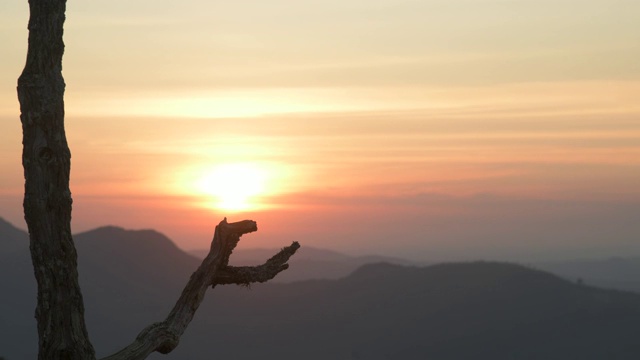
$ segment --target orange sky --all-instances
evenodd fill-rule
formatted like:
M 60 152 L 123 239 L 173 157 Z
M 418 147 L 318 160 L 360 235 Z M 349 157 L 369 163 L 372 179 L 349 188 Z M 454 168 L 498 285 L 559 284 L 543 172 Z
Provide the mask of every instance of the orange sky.
M 68 4 L 65 59 L 67 132 L 72 152 L 72 191 L 74 195 L 74 230 L 79 231 L 106 224 L 159 229 L 185 248 L 206 247 L 214 225 L 225 215 L 232 220 L 257 219 L 260 231 L 243 241 L 244 247 L 275 247 L 293 241 L 355 253 L 385 253 L 416 258 L 586 257 L 638 253 L 640 201 L 640 67 L 640 3 L 631 0 L 489 1 L 295 1 L 210 3 L 191 0 L 179 3 L 115 1 Z M 27 2 L 11 0 L 0 7 L 0 43 L 5 43 L 0 70 L 0 216 L 21 226 L 22 169 L 20 163 L 20 128 L 15 86 L 26 52 Z M 260 184 L 245 182 L 243 188 L 254 188 L 247 210 L 220 209 L 220 187 L 231 189 L 242 180 L 214 181 L 220 167 L 235 168 Z

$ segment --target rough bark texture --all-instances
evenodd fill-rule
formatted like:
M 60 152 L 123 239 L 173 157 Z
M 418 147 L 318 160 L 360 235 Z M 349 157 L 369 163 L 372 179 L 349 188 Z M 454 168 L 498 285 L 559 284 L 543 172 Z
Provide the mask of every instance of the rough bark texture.
M 230 255 L 238 243 L 241 235 L 258 230 L 255 222 L 248 220 L 228 224 L 225 218 L 216 228 L 209 253 L 191 277 L 174 307 L 163 322 L 155 323 L 145 328 L 136 338 L 133 343 L 113 355 L 107 357 L 102 360 L 142 360 L 155 351 L 165 354 L 170 352 L 177 347 L 179 340 L 191 321 L 204 298 L 207 288 L 225 284 L 232 284 L 247 285 L 254 282 L 264 282 L 274 277 L 280 272 L 288 268 L 287 261 L 297 250 L 300 246 L 296 241 L 290 246 L 283 249 L 262 265 L 253 267 L 232 267 L 228 265 Z
M 18 81 L 18 96 L 20 103 L 23 132 L 23 163 L 25 179 L 24 212 L 30 235 L 30 247 L 38 289 L 36 316 L 38 327 L 40 360 L 89 360 L 95 358 L 94 350 L 88 338 L 84 320 L 84 311 L 82 297 L 78 282 L 76 261 L 77 257 L 70 230 L 71 208 L 72 201 L 69 186 L 70 156 L 64 129 L 64 109 L 63 98 L 65 86 L 61 71 L 64 46 L 62 39 L 66 0 L 30 0 L 29 38 L 26 65 Z

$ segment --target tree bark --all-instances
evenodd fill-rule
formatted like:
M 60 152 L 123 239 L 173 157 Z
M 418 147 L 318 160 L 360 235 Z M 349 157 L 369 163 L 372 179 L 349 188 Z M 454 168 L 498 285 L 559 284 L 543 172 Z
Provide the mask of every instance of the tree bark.
M 39 360 L 90 360 L 95 358 L 94 350 L 89 340 L 85 324 L 83 301 L 78 281 L 76 252 L 70 229 L 72 199 L 69 187 L 70 155 L 64 128 L 64 106 L 63 99 L 65 84 L 62 75 L 62 58 L 64 50 L 63 35 L 66 0 L 30 0 L 29 38 L 26 65 L 18 81 L 18 93 L 23 131 L 23 162 L 25 181 L 24 213 L 30 236 L 30 248 L 38 290 L 36 317 L 38 325 L 39 345 Z

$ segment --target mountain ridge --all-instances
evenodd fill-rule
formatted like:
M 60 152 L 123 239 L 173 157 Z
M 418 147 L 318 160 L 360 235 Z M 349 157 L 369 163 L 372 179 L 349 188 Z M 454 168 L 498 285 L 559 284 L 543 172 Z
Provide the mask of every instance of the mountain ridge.
M 527 266 L 556 274 L 566 279 L 605 288 L 632 291 L 640 293 L 640 257 L 615 257 L 603 259 L 592 259 L 529 263 Z M 282 273 L 272 281 L 277 282 L 291 282 L 312 279 L 337 279 L 345 277 L 363 265 L 379 262 L 385 262 L 403 265 L 424 266 L 430 263 L 420 263 L 400 258 L 373 255 L 361 256 L 351 256 L 333 250 L 303 246 L 290 261 L 290 270 Z M 104 252 L 113 252 L 118 245 L 129 244 L 122 239 L 135 239 L 137 256 L 151 256 L 161 248 L 172 253 L 183 262 L 193 262 L 193 259 L 201 260 L 208 251 L 203 249 L 187 251 L 181 249 L 170 239 L 160 232 L 152 229 L 131 230 L 112 225 L 109 225 L 74 234 L 79 254 L 88 245 L 84 242 L 93 242 L 90 246 L 102 247 Z M 0 217 L 0 257 L 8 261 L 28 249 L 28 234 Z M 234 265 L 260 265 L 280 249 L 272 248 L 236 249 L 229 262 Z M 150 246 L 151 241 L 156 245 Z M 84 261 L 81 255 L 80 261 Z
M 640 345 L 632 335 L 640 331 L 640 294 L 599 289 L 569 281 L 552 274 L 513 263 L 477 261 L 417 266 L 382 263 L 364 265 L 341 279 L 258 284 L 251 287 L 221 286 L 209 292 L 179 347 L 169 356 L 153 355 L 150 359 L 182 359 L 203 360 L 213 357 L 244 359 L 266 358 L 281 359 L 425 359 L 559 359 L 576 358 L 591 360 L 607 358 L 636 359 L 640 351 Z M 105 227 L 76 235 L 79 258 L 80 282 L 84 296 L 87 326 L 99 356 L 106 355 L 129 343 L 143 327 L 164 318 L 199 261 L 181 250 L 165 236 L 153 230 L 126 230 L 116 227 Z M 33 315 L 36 293 L 28 251 L 24 250 L 13 262 L 0 262 L 0 287 L 5 291 L 0 300 L 0 350 L 7 359 L 34 359 L 37 345 Z
M 381 263 L 365 265 L 344 278 L 333 280 L 309 280 L 290 283 L 258 284 L 248 288 L 221 285 L 207 295 L 193 322 L 175 352 L 167 356 L 154 355 L 149 359 L 183 359 L 204 360 L 214 356 L 238 359 L 319 359 L 336 358 L 377 360 L 391 358 L 414 359 L 465 359 L 472 358 L 565 359 L 571 356 L 591 360 L 606 358 L 635 359 L 640 352 L 640 344 L 628 335 L 640 331 L 640 295 L 598 289 L 570 282 L 554 275 L 515 264 L 481 261 L 477 262 L 439 264 L 423 267 Z M 131 231 L 109 227 L 77 235 L 80 281 L 84 296 L 87 325 L 99 357 L 114 352 L 131 341 L 144 326 L 164 318 L 199 260 L 166 243 L 169 239 L 155 231 Z M 6 263 L 0 263 L 0 282 L 7 293 L 0 301 L 0 333 L 7 343 L 2 346 L 3 355 L 10 359 L 35 359 L 35 284 L 27 255 L 22 265 L 8 270 Z M 116 241 L 107 241 L 109 236 L 121 237 Z

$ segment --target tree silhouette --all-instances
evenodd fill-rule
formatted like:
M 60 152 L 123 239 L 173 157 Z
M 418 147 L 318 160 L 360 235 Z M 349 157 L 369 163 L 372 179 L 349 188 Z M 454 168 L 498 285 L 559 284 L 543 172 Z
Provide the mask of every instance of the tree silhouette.
M 78 280 L 76 251 L 70 228 L 72 201 L 69 185 L 70 152 L 66 139 L 64 124 L 64 95 L 65 85 L 62 73 L 62 57 L 64 52 L 63 31 L 65 16 L 66 0 L 28 0 L 30 9 L 28 50 L 25 68 L 17 81 L 23 131 L 23 162 L 25 181 L 24 212 L 29 232 L 31 256 L 38 287 L 36 314 L 39 340 L 38 360 L 95 360 L 95 351 L 89 339 L 85 323 L 83 299 Z M 248 220 L 229 224 L 225 219 L 216 227 L 209 254 L 191 277 L 176 304 L 165 320 L 151 325 L 142 330 L 133 343 L 117 353 L 106 358 L 110 360 L 132 360 L 143 359 L 153 352 L 169 353 L 176 347 L 181 336 L 192 319 L 208 288 L 221 284 L 244 284 L 267 281 L 288 267 L 287 261 L 300 246 L 297 242 L 283 249 L 261 266 L 249 267 L 228 267 L 229 257 L 242 235 L 257 230 L 256 222 Z

